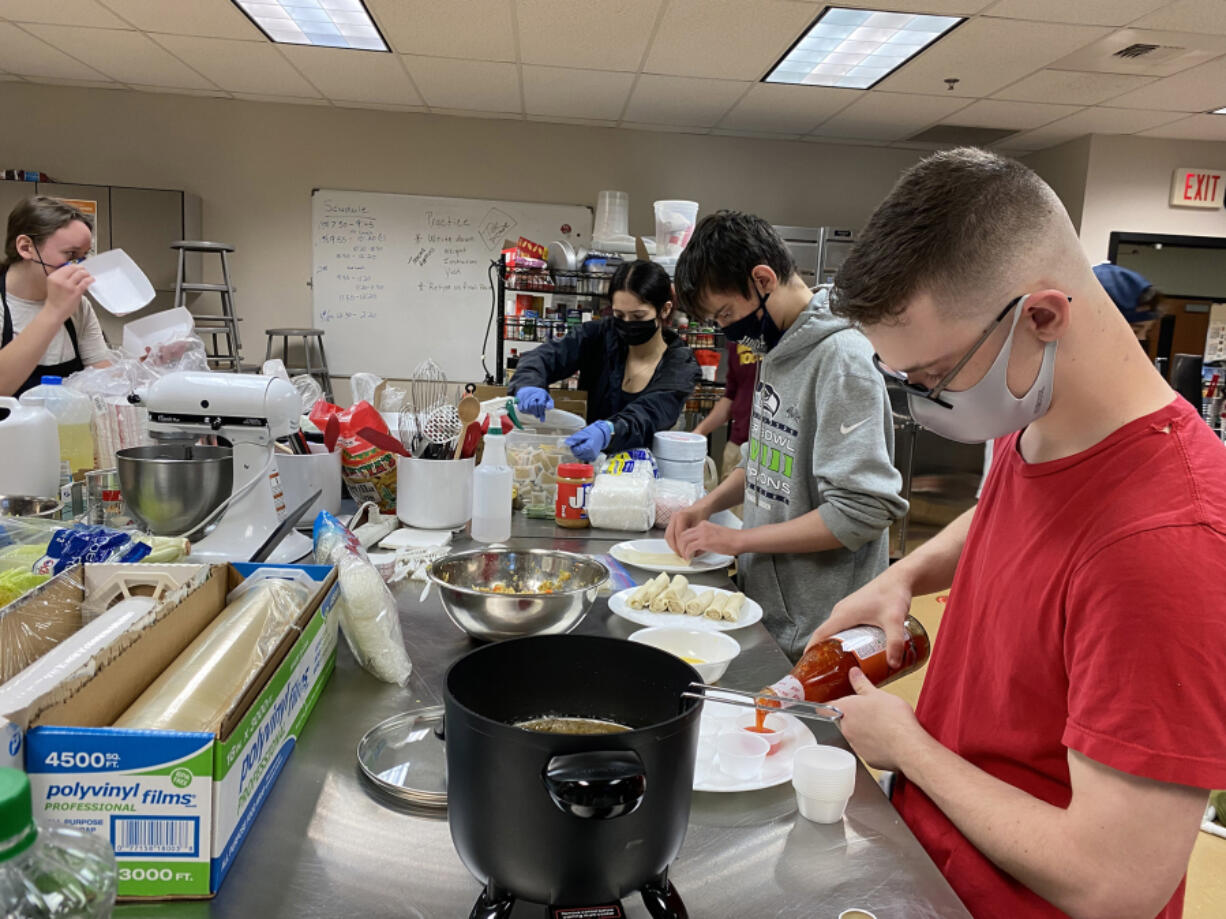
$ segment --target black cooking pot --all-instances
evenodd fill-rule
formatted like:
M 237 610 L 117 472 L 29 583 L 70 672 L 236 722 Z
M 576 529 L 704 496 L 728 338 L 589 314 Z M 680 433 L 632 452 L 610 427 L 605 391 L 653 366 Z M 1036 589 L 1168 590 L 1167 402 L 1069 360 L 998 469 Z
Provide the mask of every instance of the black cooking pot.
M 554 635 L 504 641 L 472 651 L 451 667 L 444 682 L 449 823 L 454 844 L 465 866 L 486 886 L 502 888 L 519 898 L 546 904 L 611 903 L 661 876 L 682 847 L 689 815 L 701 706 L 680 694 L 699 677 L 690 665 L 659 649 L 618 639 L 577 635 Z M 512 725 L 546 715 L 593 718 L 618 722 L 632 729 L 621 733 L 586 735 L 541 733 Z

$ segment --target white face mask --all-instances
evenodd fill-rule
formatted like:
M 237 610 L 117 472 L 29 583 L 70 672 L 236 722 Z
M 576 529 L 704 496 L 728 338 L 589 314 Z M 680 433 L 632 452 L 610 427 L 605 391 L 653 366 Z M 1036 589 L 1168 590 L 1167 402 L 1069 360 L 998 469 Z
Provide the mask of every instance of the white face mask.
M 980 443 L 1020 430 L 1047 413 L 1051 401 L 1057 340 L 1045 344 L 1041 366 L 1033 385 L 1020 397 L 1015 397 L 1007 386 L 1007 372 L 1015 330 L 1026 298 L 1022 297 L 1017 306 L 1008 337 L 1000 353 L 983 378 L 970 388 L 960 391 L 943 390 L 939 397 L 943 405 L 913 393 L 908 393 L 910 411 L 915 421 L 942 437 L 962 443 Z

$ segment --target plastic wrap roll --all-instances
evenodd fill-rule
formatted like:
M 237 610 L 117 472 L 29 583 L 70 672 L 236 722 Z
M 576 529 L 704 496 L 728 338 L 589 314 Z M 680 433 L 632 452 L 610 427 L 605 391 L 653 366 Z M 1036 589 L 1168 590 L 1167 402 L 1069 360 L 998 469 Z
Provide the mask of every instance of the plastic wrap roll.
M 228 605 L 114 723 L 118 728 L 212 732 L 216 730 L 224 716 L 270 656 L 311 595 L 308 587 L 300 583 L 271 578 L 260 582 Z
M 655 519 L 655 479 L 647 475 L 615 475 L 604 474 L 597 476 L 589 493 L 587 507 L 589 519 L 593 527 L 618 530 L 645 531 L 651 528 Z

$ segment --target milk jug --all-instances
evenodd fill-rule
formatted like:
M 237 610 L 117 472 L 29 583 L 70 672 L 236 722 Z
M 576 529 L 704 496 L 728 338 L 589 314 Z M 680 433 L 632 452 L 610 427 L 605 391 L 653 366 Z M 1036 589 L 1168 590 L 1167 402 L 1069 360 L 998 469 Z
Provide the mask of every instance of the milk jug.
M 39 406 L 24 406 L 15 398 L 0 396 L 0 494 L 45 497 L 57 496 L 59 483 L 59 440 L 56 419 L 46 408 Z

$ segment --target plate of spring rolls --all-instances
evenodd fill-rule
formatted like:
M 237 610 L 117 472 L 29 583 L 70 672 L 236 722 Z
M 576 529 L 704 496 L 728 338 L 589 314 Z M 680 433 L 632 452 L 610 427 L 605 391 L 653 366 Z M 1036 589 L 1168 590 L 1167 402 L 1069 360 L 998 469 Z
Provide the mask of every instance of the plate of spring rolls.
M 641 586 L 620 591 L 609 598 L 609 609 L 616 614 L 638 624 L 649 626 L 674 626 L 723 631 L 738 629 L 758 622 L 764 614 L 760 605 L 739 592 L 690 584 L 683 574 L 672 575 L 663 572 Z
M 688 561 L 672 552 L 665 539 L 643 539 L 623 542 L 612 546 L 609 552 L 616 559 L 624 564 L 655 571 L 671 573 L 695 573 L 716 570 L 729 566 L 734 560 L 733 556 L 707 552 L 700 553 Z

